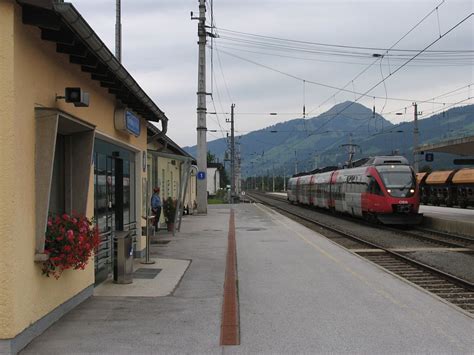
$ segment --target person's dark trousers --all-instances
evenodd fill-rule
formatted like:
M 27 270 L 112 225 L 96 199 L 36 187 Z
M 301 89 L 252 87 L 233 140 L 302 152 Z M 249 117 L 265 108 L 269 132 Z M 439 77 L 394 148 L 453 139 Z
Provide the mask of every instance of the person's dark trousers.
M 161 207 L 156 208 L 151 211 L 154 213 L 154 218 L 153 225 L 155 229 L 155 231 L 158 231 L 159 220 L 161 213 Z

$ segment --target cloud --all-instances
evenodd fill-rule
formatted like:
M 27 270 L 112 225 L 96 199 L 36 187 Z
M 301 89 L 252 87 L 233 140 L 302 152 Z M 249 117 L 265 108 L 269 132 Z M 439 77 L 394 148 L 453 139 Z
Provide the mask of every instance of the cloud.
M 429 0 L 416 1 L 400 0 L 325 0 L 214 0 L 214 18 L 220 34 L 226 32 L 218 28 L 311 42 L 380 48 L 389 48 L 440 2 Z M 169 136 L 182 146 L 196 143 L 197 39 L 197 21 L 190 21 L 190 10 L 198 14 L 197 0 L 137 0 L 122 2 L 123 50 L 123 63 L 169 118 Z M 289 50 L 277 53 L 288 57 L 271 56 L 248 51 L 272 53 L 267 47 L 251 48 L 219 37 L 216 41 L 217 47 L 265 65 L 305 79 L 340 87 L 347 84 L 347 89 L 364 92 L 388 75 L 387 80 L 368 94 L 382 99 L 361 98 L 359 102 L 371 108 L 375 104 L 377 112 L 388 113 L 406 107 L 410 113 L 412 99 L 427 99 L 473 82 L 473 54 L 462 60 L 464 66 L 433 67 L 428 54 L 390 76 L 404 60 L 384 60 L 381 75 L 379 63 L 351 82 L 374 58 L 362 58 L 317 55 Z M 214 98 L 218 111 L 228 110 L 232 100 L 236 105 L 236 112 L 301 112 L 303 103 L 303 83 L 295 79 L 221 53 L 213 56 Z M 474 9 L 471 0 L 447 1 L 431 16 L 402 40 L 395 48 L 420 49 L 425 47 Z M 74 4 L 113 52 L 114 45 L 115 0 L 76 0 Z M 358 96 L 350 93 L 339 93 L 335 90 L 305 83 L 305 107 L 315 115 L 342 101 L 354 99 Z M 473 18 L 435 44 L 430 50 L 474 50 Z M 238 117 L 237 128 L 243 131 L 258 129 L 294 117 L 288 116 L 243 115 Z M 454 102 L 469 94 L 466 90 L 442 100 Z M 217 118 L 208 116 L 208 127 L 218 129 Z M 211 91 L 210 68 L 211 58 L 208 51 L 208 80 L 207 91 Z M 433 104 L 420 104 L 420 109 L 426 112 L 433 110 Z M 386 115 L 393 122 L 401 121 L 405 116 Z M 394 98 L 405 98 L 409 101 L 384 100 L 385 95 Z M 211 100 L 207 111 L 214 111 Z M 234 47 L 233 51 L 223 47 Z M 221 126 L 225 125 L 222 115 Z M 292 56 L 306 59 L 288 58 Z

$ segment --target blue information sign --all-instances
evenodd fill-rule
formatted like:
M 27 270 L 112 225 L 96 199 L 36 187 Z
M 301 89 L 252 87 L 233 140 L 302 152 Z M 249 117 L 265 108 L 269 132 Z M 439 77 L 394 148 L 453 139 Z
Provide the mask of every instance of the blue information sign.
M 204 172 L 198 172 L 197 175 L 197 179 L 202 180 L 204 180 L 206 176 L 206 173 Z
M 125 113 L 126 129 L 132 134 L 136 136 L 140 136 L 140 119 L 137 117 L 131 112 L 127 110 Z

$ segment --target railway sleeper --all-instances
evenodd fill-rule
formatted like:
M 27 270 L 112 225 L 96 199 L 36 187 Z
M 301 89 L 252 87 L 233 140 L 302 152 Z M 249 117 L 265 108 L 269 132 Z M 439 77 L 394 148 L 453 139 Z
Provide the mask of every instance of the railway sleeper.
M 411 270 L 413 270 L 413 268 L 401 268 L 398 266 L 391 265 L 389 264 L 381 263 L 377 263 L 377 264 L 382 266 L 388 269 L 393 270 L 400 270 L 401 272 Z
M 375 256 L 374 257 L 366 255 L 362 255 L 372 261 L 382 262 L 398 265 L 402 266 L 407 264 L 404 264 L 406 263 L 394 259 L 389 257 Z
M 470 301 L 474 301 L 474 293 L 459 292 L 455 292 L 451 293 L 450 292 L 446 293 L 441 292 L 441 293 L 436 292 L 437 295 L 441 297 L 447 297 L 451 298 L 452 297 L 459 296 L 459 299 L 463 299 Z
M 462 288 L 459 288 L 453 287 L 446 285 L 446 287 L 432 286 L 426 286 L 425 289 L 431 292 L 436 293 L 442 293 L 447 291 L 450 292 L 454 293 L 459 292 L 464 292 L 466 291 Z
M 448 288 L 455 287 L 453 284 L 449 283 L 439 282 L 441 283 L 435 283 L 431 281 L 417 281 L 413 283 L 415 283 L 420 286 L 425 288 L 430 287 L 437 287 L 435 288 L 442 287 L 446 287 Z
M 473 299 L 465 298 L 460 298 L 442 297 L 447 300 L 455 304 L 470 304 L 474 305 L 474 301 Z
M 384 265 L 388 265 L 389 266 L 393 269 L 401 270 L 420 271 L 425 272 L 422 270 L 409 265 L 403 264 L 404 265 L 396 264 L 387 264 L 383 263 Z M 381 262 L 380 264 L 382 264 Z
M 417 270 L 403 269 L 391 269 L 392 272 L 398 272 L 402 273 L 406 275 L 408 274 L 415 275 L 426 274 L 422 271 Z
M 409 280 L 427 281 L 435 282 L 436 281 L 442 281 L 438 277 L 430 275 L 422 275 L 418 276 L 407 276 L 411 279 Z

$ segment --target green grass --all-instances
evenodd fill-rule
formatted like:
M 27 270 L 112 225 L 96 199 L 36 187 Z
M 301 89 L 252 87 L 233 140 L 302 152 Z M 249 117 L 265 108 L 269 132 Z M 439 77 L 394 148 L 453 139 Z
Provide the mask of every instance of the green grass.
M 209 198 L 208 200 L 208 204 L 221 204 L 228 203 L 222 199 L 218 198 Z

